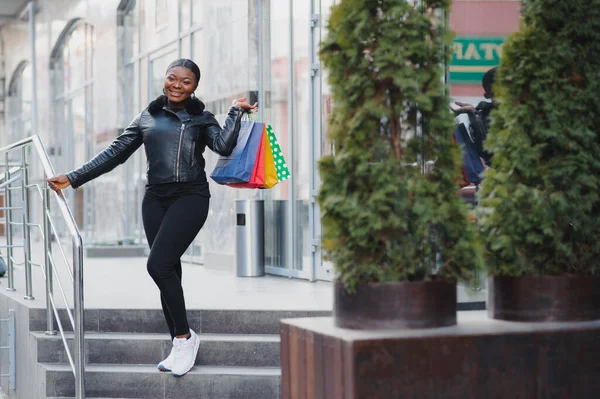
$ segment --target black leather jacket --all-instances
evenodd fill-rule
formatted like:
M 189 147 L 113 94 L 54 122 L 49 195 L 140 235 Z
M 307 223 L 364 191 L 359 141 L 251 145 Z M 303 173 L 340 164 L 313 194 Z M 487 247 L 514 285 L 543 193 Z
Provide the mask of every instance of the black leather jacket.
M 147 179 L 149 184 L 180 182 L 206 181 L 204 151 L 206 146 L 216 153 L 226 156 L 231 154 L 237 142 L 242 117 L 244 110 L 237 107 L 230 107 L 223 129 L 218 123 L 213 114 L 204 110 L 204 104 L 197 99 L 188 99 L 185 108 L 179 111 L 171 110 L 166 107 L 166 96 L 160 96 L 135 118 L 127 128 L 103 151 L 79 168 L 66 174 L 74 189 L 93 179 L 112 170 L 118 165 L 123 163 L 144 143 L 147 159 Z

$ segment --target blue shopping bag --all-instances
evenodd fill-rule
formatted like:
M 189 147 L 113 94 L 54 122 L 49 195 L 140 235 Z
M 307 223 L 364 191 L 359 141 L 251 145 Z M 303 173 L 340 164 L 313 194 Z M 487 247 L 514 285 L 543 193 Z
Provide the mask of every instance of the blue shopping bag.
M 251 121 L 242 121 L 237 143 L 231 155 L 227 156 L 220 156 L 210 177 L 217 183 L 222 185 L 238 183 L 246 183 L 249 181 L 256 162 L 264 126 L 264 124 Z

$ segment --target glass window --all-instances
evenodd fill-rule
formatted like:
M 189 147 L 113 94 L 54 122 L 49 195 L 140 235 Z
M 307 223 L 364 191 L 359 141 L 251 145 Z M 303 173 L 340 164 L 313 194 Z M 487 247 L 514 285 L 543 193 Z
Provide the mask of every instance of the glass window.
M 202 33 L 200 37 L 204 42 L 203 46 L 205 54 L 198 55 L 194 54 L 196 60 L 202 63 L 206 78 L 202 82 L 202 90 L 204 102 L 217 102 L 229 105 L 232 99 L 245 93 L 248 89 L 249 72 L 248 59 L 248 42 L 238 39 L 248 37 L 247 24 L 239 24 L 248 16 L 248 6 L 232 0 L 215 2 L 203 2 L 202 12 L 206 14 L 206 27 L 202 29 Z M 214 112 L 226 112 L 220 106 L 215 105 Z
M 198 88 L 196 92 L 197 96 L 205 101 L 207 97 L 206 87 L 207 88 L 205 84 L 206 80 L 207 64 L 207 54 L 205 54 L 204 43 L 203 30 L 193 32 L 191 40 L 192 48 L 192 52 L 191 56 L 194 61 L 199 67 L 201 71 L 201 80 Z
M 192 13 L 191 4 L 190 0 L 180 0 L 180 9 L 181 27 L 181 31 L 184 32 L 188 31 L 191 25 Z
M 153 59 L 150 65 L 150 72 L 152 81 L 150 89 L 150 98 L 153 99 L 162 94 L 164 83 L 166 70 L 168 66 L 171 62 L 177 58 L 177 51 L 174 49 L 165 54 Z
M 86 41 L 85 50 L 85 61 L 86 79 L 88 79 L 94 75 L 94 61 L 93 63 L 94 57 L 94 51 L 96 38 L 95 31 L 91 25 L 85 24 L 85 43 Z
M 265 76 L 265 102 L 262 106 L 264 120 L 269 122 L 273 128 L 287 161 L 290 162 L 290 139 L 288 126 L 289 104 L 289 84 L 290 40 L 289 1 L 270 0 L 269 13 L 265 16 L 271 19 L 264 22 L 271 28 L 265 36 L 265 46 L 268 57 L 266 61 L 270 64 L 263 69 L 270 70 Z M 269 190 L 265 190 L 265 219 L 269 226 L 265 233 L 265 259 L 266 265 L 281 268 L 288 267 L 288 261 L 286 257 L 288 240 L 287 217 L 287 208 L 289 204 L 289 180 L 285 180 Z
M 137 24 L 136 29 L 138 37 L 138 54 L 143 52 L 147 50 L 148 46 L 147 34 L 148 36 L 147 27 L 150 24 L 146 21 L 151 21 L 148 17 L 148 9 L 146 1 L 142 1 L 136 4 L 139 9 L 135 12 L 137 19 Z
M 68 45 L 65 45 L 63 52 L 63 58 L 62 63 L 63 61 L 62 70 L 63 74 L 61 81 L 62 81 L 64 86 L 63 90 L 63 94 L 69 92 L 70 88 L 70 77 L 71 73 L 70 70 L 69 53 L 69 49 Z
M 294 42 L 294 98 L 293 102 L 294 124 L 293 136 L 295 151 L 295 163 L 291 165 L 295 175 L 296 193 L 295 209 L 296 215 L 296 261 L 294 267 L 298 269 L 307 271 L 311 266 L 311 240 L 309 226 L 310 175 L 312 170 L 310 140 L 301 138 L 309 138 L 312 133 L 311 127 L 312 119 L 310 112 L 310 85 L 311 81 L 310 68 L 309 40 L 310 36 L 310 24 L 309 20 L 310 6 L 309 2 L 294 2 L 293 16 Z
M 20 108 L 22 119 L 30 119 L 32 100 L 32 69 L 29 63 L 22 71 L 19 86 Z
M 124 62 L 128 63 L 132 61 L 132 57 L 140 51 L 139 47 L 138 12 L 137 2 L 132 1 L 124 16 L 123 22 L 124 36 L 124 41 L 122 45 L 124 49 Z
M 127 125 L 132 118 L 136 115 L 134 107 L 135 97 L 135 83 L 134 64 L 129 64 L 124 67 L 124 76 L 122 80 L 123 87 L 124 107 L 123 114 L 122 112 L 123 117 L 121 121 L 121 126 Z
M 143 2 L 145 9 L 141 12 L 145 19 L 140 21 L 140 26 L 142 29 L 142 36 L 146 41 L 144 50 L 151 51 L 159 49 L 160 46 L 177 38 L 178 34 L 178 15 L 179 13 L 177 1 L 157 0 L 152 1 L 147 1 Z
M 155 29 L 158 30 L 164 28 L 168 21 L 165 17 L 168 11 L 168 4 L 167 0 L 155 0 L 155 8 L 154 6 L 155 14 Z
M 67 106 L 69 116 L 68 121 L 69 123 L 68 128 L 74 138 L 74 165 L 81 165 L 87 161 L 87 151 L 85 151 L 86 143 L 86 111 L 84 93 L 80 92 L 79 94 L 71 98 Z
M 270 17 L 270 24 L 271 28 L 270 35 L 270 57 L 271 69 L 270 100 L 269 102 L 270 108 L 264 109 L 265 115 L 265 120 L 268 120 L 272 126 L 278 138 L 282 151 L 289 157 L 290 152 L 288 122 L 288 104 L 289 70 L 290 53 L 289 42 L 290 37 L 289 22 L 289 2 L 276 0 L 271 0 Z M 287 199 L 289 181 L 284 181 L 277 185 L 273 190 L 276 199 Z
M 219 122 L 223 123 L 227 111 L 233 99 L 247 94 L 249 89 L 248 34 L 248 2 L 236 0 L 222 0 L 218 1 L 192 1 L 195 27 L 201 14 L 202 20 L 202 30 L 194 32 L 192 39 L 192 57 L 201 69 L 202 76 L 197 94 L 205 103 L 207 110 L 215 114 Z M 234 214 L 235 198 L 257 197 L 258 193 L 250 190 L 237 190 L 233 192 L 226 187 L 211 185 L 211 199 L 210 214 L 195 243 L 202 246 L 202 254 L 208 258 L 217 254 L 233 256 L 234 252 L 231 243 L 235 234 L 234 226 L 230 223 Z M 208 150 L 204 153 L 208 174 L 219 157 L 214 153 Z M 199 252 L 195 252 L 196 258 Z
M 149 95 L 148 78 L 147 57 L 140 59 L 138 68 L 139 72 L 140 96 L 140 103 L 138 104 L 138 108 L 143 108 L 145 104 L 149 104 L 150 93 Z
M 93 26 L 81 22 L 74 28 L 63 43 L 59 58 L 52 60 L 53 69 L 51 73 L 53 78 L 54 106 L 56 118 L 55 124 L 56 128 L 55 135 L 53 142 L 57 144 L 55 153 L 58 157 L 59 162 L 56 166 L 62 170 L 70 170 L 80 165 L 93 155 L 95 141 L 93 131 L 93 104 L 91 83 L 93 74 L 95 35 Z M 95 210 L 92 192 L 93 183 L 85 186 L 79 195 L 78 200 L 74 201 L 73 192 L 67 194 L 74 205 L 74 212 L 78 222 L 82 227 L 87 238 L 91 236 L 90 230 L 91 224 L 88 218 Z
M 192 58 L 191 41 L 191 40 L 190 36 L 186 36 L 181 39 L 181 58 Z
M 80 25 L 72 34 L 65 49 L 67 55 L 68 69 L 69 72 L 66 78 L 69 80 L 68 86 L 70 90 L 74 90 L 83 86 L 86 78 L 86 47 L 88 43 L 86 43 L 86 25 Z
M 202 10 L 206 8 L 208 3 L 207 1 L 199 0 L 192 0 L 192 8 L 191 12 L 192 16 L 192 23 L 194 26 L 199 25 L 201 24 Z
M 10 82 L 9 93 L 8 126 L 9 128 L 10 142 L 15 142 L 31 135 L 31 108 L 32 88 L 31 84 L 32 78 L 32 67 L 24 60 L 16 69 Z

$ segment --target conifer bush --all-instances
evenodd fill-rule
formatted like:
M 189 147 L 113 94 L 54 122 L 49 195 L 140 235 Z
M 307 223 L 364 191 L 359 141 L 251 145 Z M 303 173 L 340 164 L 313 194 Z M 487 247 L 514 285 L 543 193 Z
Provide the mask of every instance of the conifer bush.
M 319 200 L 323 214 L 323 247 L 338 272 L 338 277 L 351 292 L 357 283 L 399 281 L 419 281 L 440 278 L 472 280 L 482 255 L 477 242 L 476 227 L 469 221 L 467 207 L 456 195 L 460 163 L 459 149 L 452 144 L 453 118 L 448 107 L 449 101 L 443 81 L 444 65 L 449 59 L 453 34 L 444 27 L 436 23 L 435 12 L 449 9 L 450 0 L 423 0 L 420 5 L 408 0 L 342 0 L 332 11 L 329 23 L 329 33 L 321 48 L 321 59 L 328 70 L 334 105 L 329 131 L 335 150 L 333 155 L 323 157 L 319 164 L 322 182 Z M 422 174 L 422 160 L 436 161 L 433 170 Z M 422 119 L 422 135 L 417 134 L 417 108 Z
M 600 200 L 599 196 L 600 154 L 600 0 L 528 0 L 524 3 L 521 29 L 508 40 L 504 47 L 495 90 L 500 107 L 492 116 L 492 125 L 486 147 L 494 153 L 493 169 L 488 171 L 482 191 L 482 206 L 481 230 L 485 240 L 487 264 L 492 275 L 587 275 L 600 273 Z

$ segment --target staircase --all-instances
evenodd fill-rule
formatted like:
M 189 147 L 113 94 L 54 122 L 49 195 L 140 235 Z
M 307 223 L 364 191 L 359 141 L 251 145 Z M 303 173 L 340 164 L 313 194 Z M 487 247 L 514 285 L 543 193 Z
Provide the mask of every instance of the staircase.
M 193 310 L 188 312 L 191 327 L 198 333 L 201 343 L 195 367 L 185 377 L 175 378 L 171 374 L 158 371 L 156 364 L 168 355 L 171 345 L 161 310 L 135 310 L 85 309 L 86 398 L 139 398 L 150 399 L 159 398 L 182 399 L 191 398 L 214 399 L 274 399 L 280 397 L 280 362 L 279 319 L 323 315 L 328 312 L 220 310 Z M 45 309 L 32 309 L 30 316 L 30 335 L 41 379 L 45 384 L 45 398 L 73 398 L 75 393 L 74 379 L 60 335 L 45 335 Z M 69 345 L 73 345 L 72 334 L 66 333 Z

